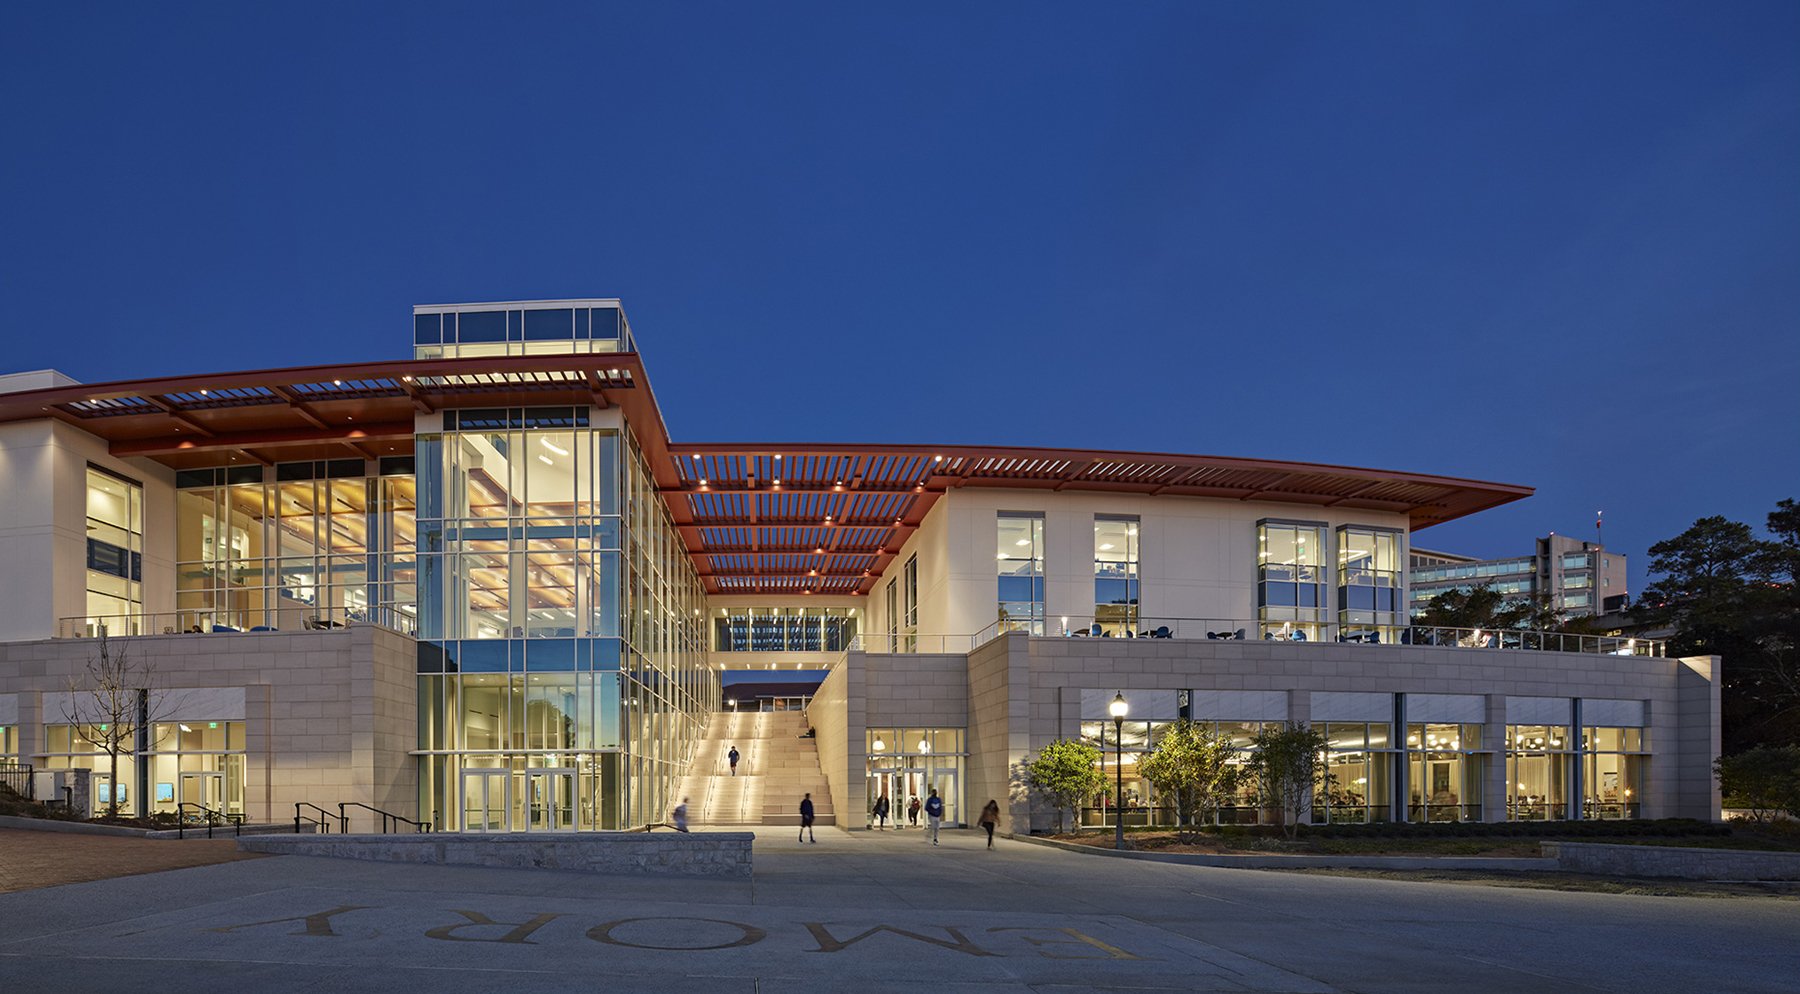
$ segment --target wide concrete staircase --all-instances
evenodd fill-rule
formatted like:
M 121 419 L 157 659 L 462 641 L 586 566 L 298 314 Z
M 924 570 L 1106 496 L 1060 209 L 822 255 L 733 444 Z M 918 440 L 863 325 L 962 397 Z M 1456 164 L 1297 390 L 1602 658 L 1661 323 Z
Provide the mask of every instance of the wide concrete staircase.
M 827 782 L 819 767 L 814 738 L 799 738 L 808 726 L 801 711 L 780 712 L 721 712 L 714 715 L 689 771 L 679 784 L 677 797 L 688 797 L 690 816 L 697 825 L 799 825 L 799 803 L 806 792 L 812 793 L 817 825 L 835 824 Z M 737 776 L 731 776 L 728 754 L 734 744 L 740 753 Z

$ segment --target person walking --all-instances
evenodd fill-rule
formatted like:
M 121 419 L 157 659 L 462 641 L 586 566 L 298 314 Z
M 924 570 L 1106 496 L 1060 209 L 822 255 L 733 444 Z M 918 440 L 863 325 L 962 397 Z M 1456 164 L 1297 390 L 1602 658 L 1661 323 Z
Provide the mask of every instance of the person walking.
M 734 744 L 730 749 L 727 755 L 730 768 L 730 775 L 735 777 L 740 755 Z
M 934 787 L 924 805 L 924 810 L 927 817 L 929 837 L 933 846 L 937 846 L 939 842 L 939 831 L 944 811 L 944 804 L 937 791 Z
M 816 836 L 812 833 L 815 819 L 815 809 L 810 793 L 806 793 L 800 805 L 801 825 L 800 841 L 816 844 Z M 814 837 L 808 839 L 809 835 Z
M 911 800 L 907 812 L 910 826 L 915 828 L 918 827 L 918 821 L 921 808 L 921 803 L 919 798 L 915 795 Z
M 689 833 L 687 807 L 689 799 L 683 796 L 680 804 L 672 811 L 672 825 L 678 832 Z
M 872 811 L 878 830 L 885 830 L 885 821 L 888 816 L 890 808 L 890 802 L 885 794 L 877 798 Z
M 996 799 L 989 799 L 980 816 L 979 822 L 985 830 L 987 835 L 987 848 L 991 850 L 994 848 L 994 834 L 999 816 L 999 808 Z

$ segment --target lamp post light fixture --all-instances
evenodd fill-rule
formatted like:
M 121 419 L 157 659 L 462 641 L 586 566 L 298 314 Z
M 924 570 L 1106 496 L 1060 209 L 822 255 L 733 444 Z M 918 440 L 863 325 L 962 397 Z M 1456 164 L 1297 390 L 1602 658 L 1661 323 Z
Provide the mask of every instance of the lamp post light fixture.
M 736 698 L 727 698 L 726 702 L 731 711 L 735 712 Z
M 1123 820 L 1124 814 L 1123 792 L 1122 727 L 1123 721 L 1130 707 L 1119 691 L 1108 707 L 1115 726 L 1116 774 L 1115 834 L 1115 849 L 1124 851 L 1125 847 Z

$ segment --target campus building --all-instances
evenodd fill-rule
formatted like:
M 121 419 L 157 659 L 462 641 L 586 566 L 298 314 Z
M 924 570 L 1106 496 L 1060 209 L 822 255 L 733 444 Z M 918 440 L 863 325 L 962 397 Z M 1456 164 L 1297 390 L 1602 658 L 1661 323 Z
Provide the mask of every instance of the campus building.
M 1542 597 L 1549 607 L 1566 619 L 1621 612 L 1628 604 L 1628 556 L 1611 551 L 1599 544 L 1553 533 L 1537 540 L 1531 555 L 1484 560 L 1458 554 L 1414 548 L 1410 556 L 1410 612 L 1415 618 L 1424 613 L 1432 598 L 1449 591 L 1467 592 L 1485 585 L 1513 601 Z
M 51 371 L 0 380 L 0 762 L 95 770 L 94 804 L 117 798 L 127 812 L 175 811 L 183 803 L 275 822 L 342 803 L 401 815 L 446 830 L 608 830 L 655 822 L 718 761 L 722 674 L 735 669 L 828 671 L 805 713 L 807 760 L 838 822 L 860 827 L 878 797 L 898 811 L 935 788 L 958 823 L 995 797 L 1011 831 L 1051 828 L 1057 816 L 1020 787 L 1021 766 L 1052 739 L 1084 737 L 1104 746 L 1108 776 L 1125 775 L 1127 821 L 1166 816 L 1134 765 L 1172 720 L 1208 721 L 1243 744 L 1267 722 L 1311 723 L 1328 733 L 1335 786 L 1310 808 L 1316 821 L 1717 816 L 1718 659 L 1667 657 L 1656 640 L 1424 629 L 1410 624 L 1407 570 L 1413 531 L 1530 495 L 1528 487 L 1411 473 L 1244 458 L 973 446 L 675 442 L 668 435 L 631 327 L 616 299 L 586 299 L 415 307 L 412 358 L 83 385 Z M 114 779 L 98 745 L 88 670 L 103 639 L 139 667 L 135 741 Z M 1079 817 L 1097 824 L 1122 816 L 1115 799 L 1097 798 Z M 773 790 L 749 818 L 790 816 Z M 1220 817 L 1249 822 L 1267 816 L 1246 800 Z M 1119 694 L 1131 710 L 1116 730 L 1106 707 Z

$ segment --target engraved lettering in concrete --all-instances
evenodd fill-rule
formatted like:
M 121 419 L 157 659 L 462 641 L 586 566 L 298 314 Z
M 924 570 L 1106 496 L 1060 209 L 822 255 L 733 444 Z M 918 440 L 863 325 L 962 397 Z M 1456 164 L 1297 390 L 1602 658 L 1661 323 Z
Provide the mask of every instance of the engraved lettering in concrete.
M 766 937 L 766 931 L 750 925 L 726 920 L 678 917 L 635 917 L 611 921 L 594 927 L 587 932 L 588 938 L 605 943 L 634 948 L 667 951 L 699 951 L 723 949 L 752 945 Z M 740 933 L 735 940 L 708 945 L 657 945 L 631 941 L 614 935 L 616 929 L 642 922 L 689 922 L 724 926 Z M 668 934 L 672 930 L 664 929 L 663 934 Z
M 456 913 L 465 917 L 469 921 L 432 928 L 425 933 L 426 937 L 451 941 L 499 942 L 521 944 L 536 944 L 527 938 L 535 931 L 556 918 L 563 916 L 558 913 L 540 914 L 523 923 L 498 922 L 479 912 L 456 909 Z M 460 930 L 479 926 L 514 926 L 511 931 L 497 938 L 455 935 Z
M 357 910 L 366 910 L 369 906 L 342 905 L 329 910 L 309 915 L 289 917 L 209 929 L 215 932 L 228 933 L 240 929 L 287 922 L 304 922 L 304 928 L 288 934 L 297 935 L 335 937 L 339 934 L 333 931 L 330 920 L 334 916 Z
M 973 943 L 956 928 L 938 926 L 952 938 L 947 940 L 924 935 L 887 925 L 877 925 L 851 938 L 840 940 L 833 936 L 824 923 L 803 923 L 820 947 L 811 952 L 832 953 L 840 951 L 879 932 L 887 932 L 922 942 L 974 956 L 998 956 Z
M 1026 935 L 1019 936 L 1024 941 L 1040 948 L 1040 956 L 1052 959 L 1097 960 L 1104 959 L 1137 960 L 1142 958 L 1070 927 L 1032 926 L 1014 926 L 1010 927 L 995 927 L 987 930 L 991 933 L 1041 931 L 1063 934 L 1071 938 L 1036 938 Z M 1041 949 L 1046 946 L 1077 945 L 1082 944 L 1101 950 L 1106 956 L 1080 955 L 1062 955 Z

